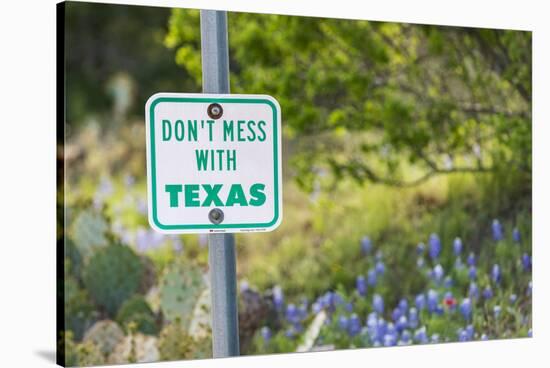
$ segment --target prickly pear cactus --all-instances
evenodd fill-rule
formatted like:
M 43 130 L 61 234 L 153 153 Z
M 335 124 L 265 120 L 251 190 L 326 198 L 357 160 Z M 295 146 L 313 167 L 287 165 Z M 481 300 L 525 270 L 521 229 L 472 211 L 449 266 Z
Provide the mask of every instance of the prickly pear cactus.
M 137 293 L 144 273 L 142 264 L 140 259 L 131 248 L 117 244 L 111 244 L 109 246 L 96 250 L 84 268 L 83 281 L 92 298 L 97 304 L 105 309 L 110 316 L 115 316 L 120 306 L 130 297 Z
M 96 318 L 96 314 L 95 309 L 86 291 L 80 288 L 76 279 L 71 276 L 67 276 L 64 281 L 65 330 L 71 332 L 73 337 L 79 342 L 82 338 L 84 333 L 93 323 Z
M 169 322 L 178 319 L 180 320 L 184 328 L 187 328 L 192 317 L 193 311 L 196 303 L 205 286 L 201 270 L 197 267 L 189 263 L 182 262 L 176 263 L 166 270 L 161 279 L 160 284 L 160 305 L 165 321 Z
M 116 320 L 125 331 L 128 332 L 128 325 L 133 322 L 136 326 L 136 331 L 149 335 L 153 335 L 157 334 L 158 330 L 156 319 L 156 317 L 143 296 L 139 295 L 135 295 L 126 301 L 120 308 L 117 314 Z
M 187 333 L 187 329 L 183 327 L 180 320 L 176 319 L 174 322 L 164 327 L 160 334 L 158 344 L 160 356 L 160 360 L 170 360 L 193 359 L 207 358 L 212 357 L 211 342 L 210 338 L 195 339 Z
M 94 248 L 106 246 L 108 242 L 105 234 L 108 229 L 108 225 L 101 215 L 91 210 L 84 210 L 78 214 L 73 223 L 71 229 L 71 236 L 75 244 L 83 256 L 86 257 L 90 256 Z
M 124 333 L 115 321 L 107 320 L 103 320 L 95 323 L 86 333 L 83 340 L 84 343 L 90 342 L 96 345 L 103 356 L 107 357 L 108 355 L 112 353 L 117 344 L 124 338 Z

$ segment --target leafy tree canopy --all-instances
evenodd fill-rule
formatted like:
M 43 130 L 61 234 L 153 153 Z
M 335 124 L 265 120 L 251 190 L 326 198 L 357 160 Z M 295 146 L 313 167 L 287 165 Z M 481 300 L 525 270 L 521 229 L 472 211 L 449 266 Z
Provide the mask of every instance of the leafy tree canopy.
M 368 181 L 400 186 L 417 184 L 437 174 L 455 172 L 491 172 L 501 167 L 514 169 L 530 177 L 531 163 L 531 32 L 418 25 L 242 13 L 229 13 L 228 18 L 230 52 L 231 86 L 233 93 L 262 93 L 274 95 L 282 104 L 284 128 L 296 176 L 301 184 L 310 189 L 318 173 L 330 171 L 335 180 L 349 175 L 361 182 Z M 201 85 L 199 12 L 174 8 L 169 21 L 169 31 L 165 41 L 168 47 L 176 49 L 176 61 Z

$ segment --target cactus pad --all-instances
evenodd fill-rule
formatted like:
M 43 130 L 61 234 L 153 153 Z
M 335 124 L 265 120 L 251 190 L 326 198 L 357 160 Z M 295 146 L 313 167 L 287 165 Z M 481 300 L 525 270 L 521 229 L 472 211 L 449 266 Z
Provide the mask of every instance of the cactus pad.
M 83 256 L 86 257 L 90 256 L 94 248 L 106 246 L 108 242 L 105 234 L 108 229 L 108 225 L 101 215 L 91 210 L 84 210 L 78 214 L 73 223 L 71 229 L 72 238 L 75 244 Z
M 96 304 L 104 308 L 109 316 L 115 316 L 120 306 L 129 298 L 138 292 L 142 279 L 144 271 L 140 258 L 134 252 L 131 248 L 117 244 L 112 244 L 104 248 L 98 249 L 89 260 L 84 269 L 83 280 L 85 285 Z
M 160 305 L 165 320 L 169 322 L 179 319 L 184 327 L 187 327 L 192 317 L 194 308 L 197 301 L 205 286 L 201 270 L 197 267 L 189 263 L 180 262 L 182 263 L 176 263 L 166 270 L 163 275 L 160 284 Z

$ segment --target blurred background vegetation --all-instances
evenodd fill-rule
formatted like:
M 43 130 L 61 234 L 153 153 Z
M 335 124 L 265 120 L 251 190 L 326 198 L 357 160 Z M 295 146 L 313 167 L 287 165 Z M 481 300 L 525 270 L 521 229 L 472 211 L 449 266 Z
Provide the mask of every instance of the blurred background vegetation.
M 299 325 L 311 325 L 319 311 L 309 311 L 315 299 L 332 291 L 355 304 L 362 321 L 373 308 L 371 291 L 364 302 L 357 293 L 357 279 L 383 260 L 385 271 L 374 288 L 389 307 L 427 291 L 453 292 L 458 300 L 472 286 L 455 263 L 470 253 L 476 256 L 479 288 L 497 282 L 501 299 L 522 296 L 499 322 L 488 317 L 486 310 L 470 321 L 478 338 L 487 333 L 492 338 L 526 335 L 530 325 L 530 270 L 521 256 L 531 254 L 531 33 L 525 32 L 242 13 L 228 13 L 232 93 L 271 94 L 281 103 L 283 119 L 284 220 L 273 233 L 237 235 L 241 346 L 243 354 L 297 350 L 308 338 L 284 312 L 291 305 L 307 306 Z M 210 357 L 209 305 L 206 238 L 198 236 L 164 236 L 154 233 L 147 224 L 144 106 L 148 97 L 157 92 L 201 92 L 201 71 L 199 12 L 194 10 L 79 3 L 66 3 L 66 121 L 64 154 L 58 159 L 65 159 L 65 260 L 66 348 L 68 363 L 85 364 Z M 328 321 L 309 346 L 377 346 L 374 341 L 340 337 Z M 465 323 L 451 313 L 440 322 L 425 314 L 423 322 L 445 341 L 456 341 L 456 330 Z M 437 233 L 443 248 L 436 258 L 419 254 L 416 247 Z M 452 286 L 435 283 L 425 272 L 438 264 L 456 281 Z M 502 271 L 502 282 L 491 279 L 495 261 Z M 452 243 L 459 236 L 465 249 L 457 254 Z M 504 231 L 502 239 L 495 238 L 494 218 Z M 362 248 L 367 237 L 371 246 L 368 251 Z M 281 289 L 284 295 L 283 307 L 278 304 Z

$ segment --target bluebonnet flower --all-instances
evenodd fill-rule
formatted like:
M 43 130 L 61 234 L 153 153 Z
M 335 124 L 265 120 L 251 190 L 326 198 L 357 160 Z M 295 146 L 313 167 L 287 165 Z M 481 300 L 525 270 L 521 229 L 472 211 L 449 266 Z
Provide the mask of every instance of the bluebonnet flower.
M 385 271 L 385 267 L 384 263 L 380 260 L 376 262 L 375 269 L 377 275 L 381 276 L 383 275 Z
M 515 294 L 511 294 L 509 298 L 509 300 L 510 304 L 514 304 L 517 300 L 517 295 Z
M 434 267 L 433 272 L 433 278 L 436 283 L 439 283 L 441 280 L 444 274 L 444 272 L 443 267 L 439 264 L 438 264 Z
M 340 305 L 345 302 L 342 296 L 339 292 L 334 292 L 333 295 L 333 302 L 336 307 L 336 305 Z
M 395 323 L 403 314 L 400 308 L 397 307 L 393 309 L 392 314 L 392 319 Z
M 270 328 L 266 326 L 263 326 L 261 330 L 261 335 L 265 343 L 269 342 L 272 336 L 272 334 Z
M 453 280 L 451 276 L 446 276 L 444 280 L 444 284 L 445 288 L 452 288 L 453 284 Z
M 397 334 L 397 330 L 395 326 L 392 322 L 388 322 L 386 326 L 386 334 L 396 335 Z
M 468 256 L 467 261 L 468 266 L 475 266 L 476 261 L 474 253 L 470 252 Z
M 466 320 L 470 320 L 472 313 L 472 306 L 471 301 L 469 298 L 465 298 L 460 305 L 460 312 Z
M 408 327 L 408 321 L 406 316 L 405 315 L 401 315 L 396 322 L 396 324 L 395 326 L 398 332 L 400 332 L 404 330 Z
M 366 295 L 367 291 L 367 284 L 366 280 L 364 276 L 360 275 L 361 276 L 357 276 L 356 281 L 356 289 L 359 295 L 364 296 Z
M 384 346 L 388 347 L 389 346 L 395 346 L 397 342 L 397 340 L 396 335 L 392 334 L 388 334 L 384 335 Z
M 377 282 L 377 273 L 375 269 L 371 269 L 368 271 L 367 278 L 367 282 L 369 286 L 375 286 Z
M 432 313 L 436 311 L 439 302 L 438 297 L 439 299 L 438 294 L 435 290 L 431 289 L 428 291 L 427 302 L 427 307 L 429 312 Z
M 341 315 L 338 320 L 338 324 L 339 328 L 343 330 L 347 330 L 348 328 L 348 319 L 346 316 L 342 315 Z
M 440 335 L 436 333 L 435 333 L 433 334 L 432 334 L 430 339 L 431 341 L 431 343 L 439 343 L 440 341 Z
M 294 304 L 290 303 L 287 305 L 285 317 L 290 323 L 296 323 L 300 321 L 300 317 L 298 311 L 298 310 Z
M 277 310 L 282 310 L 282 309 L 284 302 L 284 295 L 281 287 L 277 285 L 278 286 L 274 286 L 272 291 L 273 297 L 273 301 L 274 305 Z
M 487 341 L 489 339 L 487 335 L 485 333 L 481 335 L 480 340 L 485 341 Z
M 415 298 L 415 303 L 416 307 L 418 310 L 422 310 L 425 308 L 426 304 L 426 299 L 425 295 L 421 293 L 422 294 L 418 294 Z
M 493 292 L 490 286 L 486 286 L 483 291 L 483 295 L 484 299 L 491 299 L 493 296 Z
M 433 233 L 430 235 L 429 242 L 429 247 L 430 245 L 429 254 L 433 261 L 434 260 L 438 258 L 440 254 L 441 250 L 441 242 L 437 234 Z
M 453 250 L 455 255 L 458 256 L 461 254 L 462 250 L 462 242 L 460 238 L 458 237 L 454 239 L 453 246 Z
M 419 243 L 418 244 L 416 248 L 417 252 L 417 256 L 418 255 L 420 256 L 424 254 L 425 248 L 425 244 L 421 242 Z
M 364 255 L 369 254 L 372 248 L 372 243 L 369 237 L 368 236 L 364 236 L 361 240 L 361 253 Z
M 529 337 L 532 337 L 532 329 L 529 329 L 527 333 L 528 338 Z
M 475 282 L 471 282 L 469 287 L 469 291 L 468 293 L 469 297 L 473 299 L 477 299 L 479 296 L 479 290 L 476 283 Z
M 402 345 L 409 345 L 411 342 L 411 334 L 408 330 L 404 330 L 401 334 L 401 336 L 399 344 Z
M 316 301 L 312 305 L 312 310 L 314 314 L 315 314 L 319 313 L 322 309 L 322 304 Z
M 531 268 L 531 258 L 528 253 L 524 253 L 521 260 L 524 271 L 529 271 Z
M 414 338 L 417 342 L 421 344 L 425 344 L 428 343 L 428 339 L 425 326 L 423 326 L 417 330 L 416 331 L 414 337 Z
M 470 266 L 468 272 L 469 279 L 473 281 L 474 280 L 477 278 L 477 270 L 475 266 Z
M 337 292 L 327 291 L 323 296 L 321 300 L 322 300 L 322 306 L 328 310 L 328 311 L 332 312 L 335 310 L 336 306 L 341 304 L 343 303 L 343 299 L 341 295 Z
M 411 307 L 409 311 L 409 327 L 413 329 L 417 328 L 418 326 L 419 321 L 418 318 L 418 312 L 416 308 L 412 307 Z
M 388 325 L 385 320 L 381 317 L 379 317 L 377 323 L 377 332 L 378 340 L 382 341 L 383 340 L 383 336 L 386 334 Z
M 494 219 L 492 223 L 492 230 L 493 238 L 495 241 L 499 241 L 503 239 L 503 230 L 502 226 L 498 220 L 496 219 Z
M 407 312 L 408 306 L 408 302 L 406 298 L 401 298 L 398 304 L 398 308 L 401 310 L 402 314 L 405 314 Z
M 378 294 L 374 294 L 373 296 L 373 300 L 372 305 L 374 310 L 377 314 L 382 315 L 384 310 L 384 302 L 382 297 Z
M 495 305 L 493 309 L 494 317 L 497 318 L 499 317 L 501 312 L 501 308 L 500 305 Z
M 347 303 L 346 302 L 345 309 L 347 312 L 351 312 L 353 311 L 353 307 L 354 307 L 352 302 L 351 301 Z
M 460 328 L 458 331 L 458 341 L 463 342 L 468 341 L 468 335 L 466 331 L 464 329 Z
M 521 235 L 519 230 L 517 227 L 513 229 L 513 234 L 512 232 L 513 239 L 515 242 L 520 243 L 521 241 Z
M 349 319 L 348 332 L 348 333 L 351 337 L 358 335 L 361 330 L 361 323 L 359 318 L 356 314 L 352 314 Z
M 501 273 L 500 268 L 498 264 L 494 264 L 492 269 L 491 276 L 493 281 L 498 284 L 499 282 L 500 284 L 501 277 Z
M 472 340 L 474 338 L 475 332 L 474 326 L 470 324 L 470 325 L 467 326 L 465 330 L 467 334 L 468 340 Z

